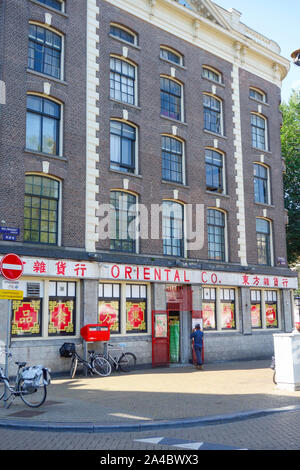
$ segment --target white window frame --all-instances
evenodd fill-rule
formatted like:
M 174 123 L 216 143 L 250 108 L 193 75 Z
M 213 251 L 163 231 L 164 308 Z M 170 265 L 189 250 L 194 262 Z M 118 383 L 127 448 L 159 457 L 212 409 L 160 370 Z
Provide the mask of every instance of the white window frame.
M 267 172 L 267 201 L 266 203 L 262 203 L 257 201 L 255 201 L 255 191 L 254 194 L 254 200 L 256 204 L 263 204 L 270 205 L 272 204 L 271 195 L 271 188 L 270 171 L 270 167 L 266 165 L 261 162 L 253 162 L 253 166 L 255 165 L 259 165 L 265 168 Z M 255 176 L 253 172 L 253 185 L 254 183 Z
M 251 126 L 251 144 L 252 148 L 254 148 L 263 152 L 266 151 L 266 152 L 269 151 L 268 131 L 268 120 L 266 117 L 259 113 L 255 112 L 251 112 L 251 119 L 252 117 L 252 116 L 256 116 L 263 120 L 265 122 L 265 126 L 264 133 L 265 144 L 264 148 L 256 147 L 253 144 L 253 129 L 255 126 L 255 128 L 258 127 L 253 125 L 251 121 L 250 120 Z
M 249 90 L 249 97 L 254 100 L 259 102 L 262 103 L 266 104 L 267 102 L 266 95 L 263 91 L 259 89 L 254 87 L 250 87 Z M 253 96 L 251 96 L 251 91 L 252 91 L 256 94 L 261 96 L 261 99 L 257 97 Z
M 216 100 L 220 103 L 220 133 L 215 132 L 205 128 L 204 126 L 204 130 L 207 132 L 210 132 L 216 135 L 224 136 L 224 127 L 223 100 L 212 93 L 204 92 L 203 95 L 204 98 L 204 94 L 205 95 L 215 99 Z M 204 108 L 206 107 L 203 101 L 203 114 L 204 112 Z
M 202 78 L 204 78 L 212 81 L 215 83 L 219 84 L 223 84 L 223 77 L 222 73 L 212 67 L 205 65 L 203 65 L 202 68 Z M 208 76 L 205 76 L 205 72 L 204 71 L 212 72 L 218 76 L 218 80 L 213 80 L 215 79 Z
M 134 68 L 135 72 L 134 81 L 134 92 L 133 97 L 134 95 L 134 101 L 133 103 L 129 103 L 120 99 L 120 100 L 109 95 L 111 100 L 114 100 L 125 105 L 130 106 L 138 106 L 138 68 L 137 64 L 122 56 L 117 55 L 113 54 L 110 54 L 109 59 L 109 60 L 114 59 L 120 60 L 122 62 L 126 63 Z M 109 63 L 109 71 L 111 74 L 111 67 Z
M 162 45 L 160 47 L 160 59 L 165 60 L 170 63 L 174 64 L 176 66 L 183 66 L 183 55 L 172 48 L 168 46 Z M 163 58 L 161 52 L 164 50 L 170 52 L 176 56 L 180 59 L 179 63 L 177 63 L 171 60 L 164 57 Z
M 132 46 L 136 46 L 138 45 L 137 34 L 129 28 L 128 28 L 125 26 L 115 22 L 110 22 L 110 27 L 112 26 L 118 28 L 131 35 L 134 37 L 134 41 L 132 44 L 131 42 L 117 36 L 116 36 L 110 32 L 111 33 L 109 33 L 111 37 Z
M 65 71 L 65 35 L 63 34 L 59 31 L 45 23 L 41 23 L 36 21 L 29 21 L 29 25 L 32 25 L 40 27 L 46 29 L 59 36 L 60 36 L 61 40 L 61 44 L 60 65 L 60 78 L 55 77 L 27 68 L 27 70 L 33 73 L 41 74 L 42 75 L 46 78 L 55 80 L 60 81 L 64 81 Z M 47 5 L 41 4 L 43 5 L 47 7 Z M 29 48 L 29 44 L 28 42 L 28 46 Z M 64 6 L 64 1 L 63 4 Z M 29 39 L 29 34 L 28 37 Z

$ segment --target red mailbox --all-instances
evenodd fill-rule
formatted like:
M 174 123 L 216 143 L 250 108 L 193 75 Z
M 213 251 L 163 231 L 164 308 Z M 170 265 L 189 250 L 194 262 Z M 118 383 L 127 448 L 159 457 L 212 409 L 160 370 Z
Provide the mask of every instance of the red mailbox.
M 84 340 L 88 342 L 101 341 L 108 341 L 110 338 L 110 329 L 108 324 L 106 323 L 102 323 L 100 324 L 88 324 L 81 328 L 81 335 L 84 339 Z

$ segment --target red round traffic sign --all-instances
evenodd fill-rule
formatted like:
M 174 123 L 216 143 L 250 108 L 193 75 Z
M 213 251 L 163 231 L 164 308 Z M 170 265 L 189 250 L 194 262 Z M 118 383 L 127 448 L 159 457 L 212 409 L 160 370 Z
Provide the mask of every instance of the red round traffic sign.
M 23 263 L 19 256 L 15 254 L 6 254 L 2 259 L 0 265 L 0 270 L 5 278 L 9 280 L 16 280 L 20 278 L 23 273 L 24 268 Z

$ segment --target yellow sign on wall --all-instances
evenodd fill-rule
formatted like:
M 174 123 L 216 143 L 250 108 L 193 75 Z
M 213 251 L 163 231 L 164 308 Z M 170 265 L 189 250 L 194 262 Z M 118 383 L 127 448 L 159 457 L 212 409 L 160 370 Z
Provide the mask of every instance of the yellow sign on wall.
M 7 300 L 22 300 L 23 298 L 23 291 L 18 290 L 0 289 L 0 300 L 6 299 Z

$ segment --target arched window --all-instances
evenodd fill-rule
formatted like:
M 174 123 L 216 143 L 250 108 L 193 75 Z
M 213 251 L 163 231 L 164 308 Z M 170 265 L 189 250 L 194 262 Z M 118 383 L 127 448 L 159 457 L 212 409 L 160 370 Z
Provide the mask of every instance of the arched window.
M 252 142 L 252 146 L 258 149 L 263 150 L 268 150 L 267 129 L 267 119 L 260 115 L 253 113 L 251 115 L 251 126 Z
M 256 232 L 257 240 L 258 260 L 258 264 L 263 265 L 272 265 L 272 257 L 271 246 L 272 242 L 271 237 L 271 223 L 269 220 L 261 218 L 256 218 Z
M 131 44 L 136 45 L 137 43 L 137 35 L 128 29 L 120 25 L 113 23 L 111 23 L 110 28 L 110 34 L 116 38 L 121 39 L 121 40 Z
M 222 78 L 222 74 L 218 71 L 212 68 L 207 66 L 203 66 L 202 71 L 202 77 L 213 81 L 217 83 L 222 83 L 223 79 Z
M 219 134 L 223 135 L 223 129 L 222 106 L 222 101 L 214 96 L 207 94 L 203 94 L 204 118 L 204 129 Z
M 215 209 L 207 209 L 207 219 L 208 241 L 208 259 L 220 261 L 226 261 L 226 240 L 225 225 L 226 227 L 225 213 L 219 210 Z
M 266 94 L 260 90 L 252 87 L 249 90 L 249 94 L 250 98 L 252 98 L 263 103 L 266 103 Z
M 137 196 L 133 194 L 122 191 L 111 191 L 110 196 L 110 204 L 111 208 L 110 217 L 110 249 L 112 250 L 125 252 L 136 253 L 137 249 Z
M 28 63 L 28 68 L 35 71 L 58 79 L 62 79 L 62 44 L 63 40 L 62 36 L 44 27 L 37 24 L 30 24 L 29 29 Z
M 183 154 L 183 142 L 179 140 L 169 136 L 162 136 L 162 179 L 179 183 L 183 183 L 184 181 Z
M 24 216 L 24 241 L 27 242 L 49 244 L 58 244 L 59 205 L 60 183 L 56 180 L 51 178 L 38 175 L 27 175 L 25 178 L 25 193 Z
M 27 97 L 26 132 L 26 148 L 25 149 L 57 156 L 60 155 L 60 137 L 61 115 L 61 105 L 58 103 L 42 96 L 28 94 Z
M 183 96 L 182 85 L 178 82 L 167 77 L 161 76 L 160 81 L 161 110 L 161 115 L 180 121 L 184 120 L 183 119 Z
M 116 57 L 110 57 L 110 97 L 119 101 L 129 104 L 136 105 L 136 66 L 126 61 Z
M 110 168 L 130 173 L 134 173 L 136 170 L 136 138 L 137 128 L 122 121 L 115 120 L 111 120 L 110 125 Z
M 55 9 L 59 11 L 64 11 L 64 4 L 65 4 L 64 0 L 37 0 L 41 3 L 45 4 L 45 5 Z
M 164 255 L 167 255 L 183 257 L 184 255 L 184 206 L 181 204 L 173 201 L 165 200 L 163 203 L 163 209 L 162 213 L 163 221 L 163 228 L 162 232 L 163 236 L 163 251 Z
M 269 204 L 270 202 L 269 179 L 269 168 L 264 165 L 257 163 L 253 163 L 254 181 L 254 199 L 256 203 L 260 203 Z
M 183 56 L 179 53 L 170 48 L 165 46 L 161 46 L 160 49 L 160 58 L 167 60 L 177 65 L 183 65 Z
M 225 182 L 224 159 L 224 155 L 220 152 L 213 149 L 205 149 L 205 154 L 206 176 L 206 190 L 211 191 L 222 193 L 226 192 L 225 191 Z

